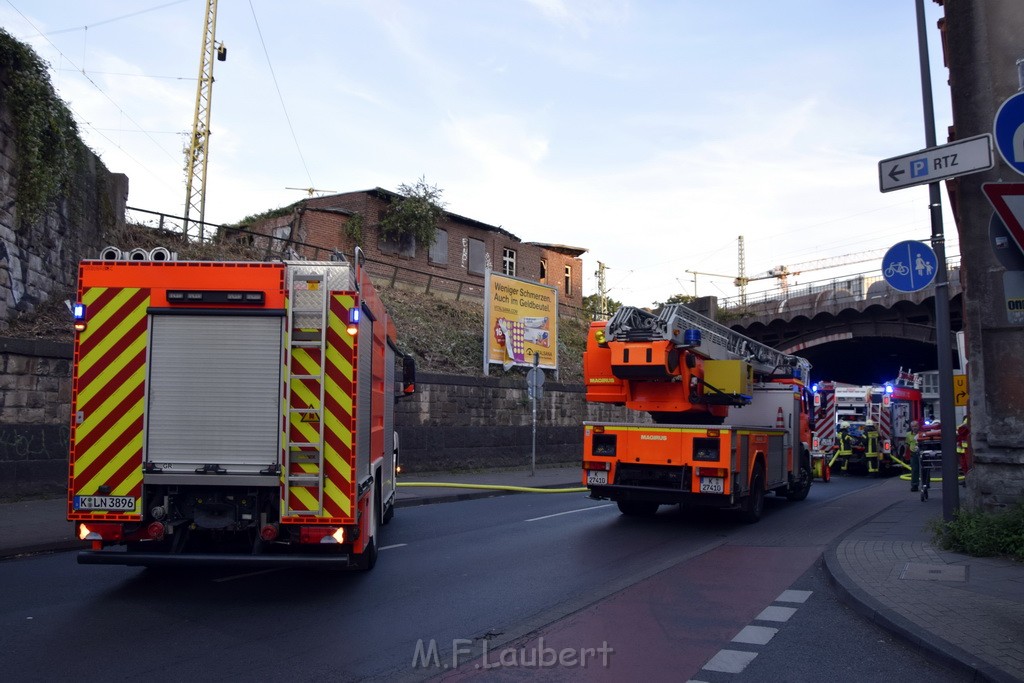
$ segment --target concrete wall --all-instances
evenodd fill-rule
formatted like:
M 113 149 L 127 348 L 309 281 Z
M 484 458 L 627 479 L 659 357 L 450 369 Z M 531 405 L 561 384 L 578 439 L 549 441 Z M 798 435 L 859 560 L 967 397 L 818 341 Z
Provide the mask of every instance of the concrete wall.
M 532 448 L 532 408 L 526 392 L 525 380 L 422 374 L 418 377 L 416 394 L 400 400 L 395 411 L 400 438 L 403 468 L 406 472 L 497 467 L 530 466 Z M 70 420 L 72 344 L 0 338 L 0 500 L 64 495 L 67 478 Z M 631 421 L 641 417 L 610 406 L 587 405 L 582 386 L 546 381 L 537 414 L 537 465 L 578 462 L 581 456 L 582 422 L 586 420 Z

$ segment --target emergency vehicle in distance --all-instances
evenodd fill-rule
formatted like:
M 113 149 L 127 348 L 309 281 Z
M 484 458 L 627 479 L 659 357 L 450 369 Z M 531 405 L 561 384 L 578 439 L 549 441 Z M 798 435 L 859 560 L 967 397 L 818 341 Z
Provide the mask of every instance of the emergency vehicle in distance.
M 853 385 L 827 381 L 816 382 L 812 387 L 814 398 L 815 424 L 812 442 L 812 454 L 816 462 L 819 458 L 825 462 L 824 477 L 837 468 L 848 471 L 884 474 L 909 468 L 909 459 L 905 452 L 905 438 L 912 420 L 922 421 L 922 393 L 916 375 L 901 368 L 895 380 L 884 384 L 864 385 Z M 841 439 L 843 429 L 850 435 L 850 439 Z
M 362 254 L 357 248 L 354 260 L 253 262 L 179 261 L 165 249 L 131 251 L 130 259 L 111 246 L 100 259 L 81 262 L 75 321 L 71 439 L 67 516 L 89 549 L 79 552 L 78 563 L 156 566 L 174 564 L 288 566 L 371 569 L 376 561 L 380 527 L 394 516 L 398 443 L 394 427 L 395 398 L 414 391 L 415 365 L 397 349 L 395 327 L 362 266 Z M 397 359 L 402 358 L 401 384 L 396 383 Z
M 591 322 L 584 359 L 584 379 L 587 401 L 614 404 L 649 413 L 654 424 L 584 422 L 583 481 L 593 498 L 614 500 L 625 515 L 653 515 L 663 503 L 738 509 L 747 522 L 755 522 L 762 516 L 765 494 L 771 491 L 795 501 L 806 499 L 812 482 L 810 451 L 810 393 L 806 386 L 811 366 L 806 359 L 781 353 L 680 305 L 667 305 L 657 315 L 634 307 L 621 307 L 609 321 Z

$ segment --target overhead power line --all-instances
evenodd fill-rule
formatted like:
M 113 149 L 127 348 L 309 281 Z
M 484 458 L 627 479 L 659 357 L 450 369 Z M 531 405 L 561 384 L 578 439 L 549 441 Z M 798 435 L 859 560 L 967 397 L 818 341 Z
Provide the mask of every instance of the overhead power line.
M 285 101 L 281 92 L 258 20 L 254 9 L 251 0 L 249 4 L 261 45 L 263 49 L 276 91 L 291 135 L 301 162 L 305 171 L 311 187 L 316 187 L 314 183 L 303 155 L 292 124 Z

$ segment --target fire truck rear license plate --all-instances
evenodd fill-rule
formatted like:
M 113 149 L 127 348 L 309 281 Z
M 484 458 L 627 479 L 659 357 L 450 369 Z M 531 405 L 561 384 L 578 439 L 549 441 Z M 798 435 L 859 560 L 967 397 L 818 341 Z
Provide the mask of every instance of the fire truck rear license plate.
M 607 485 L 608 481 L 608 472 L 599 470 L 588 470 L 587 475 L 587 485 Z
M 74 510 L 95 511 L 134 512 L 136 508 L 136 498 L 128 496 L 75 496 L 73 500 Z
M 720 494 L 724 493 L 724 479 L 719 477 L 700 477 L 700 493 L 711 493 Z

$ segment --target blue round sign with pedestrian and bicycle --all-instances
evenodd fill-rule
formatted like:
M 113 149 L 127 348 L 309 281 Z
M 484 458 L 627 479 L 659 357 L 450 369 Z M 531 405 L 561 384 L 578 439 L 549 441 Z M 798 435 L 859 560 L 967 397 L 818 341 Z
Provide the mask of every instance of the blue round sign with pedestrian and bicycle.
M 923 242 L 907 240 L 896 244 L 887 251 L 882 261 L 882 270 L 884 278 L 894 289 L 904 292 L 914 292 L 923 289 L 932 283 L 936 274 L 938 262 L 935 254 L 929 245 Z

